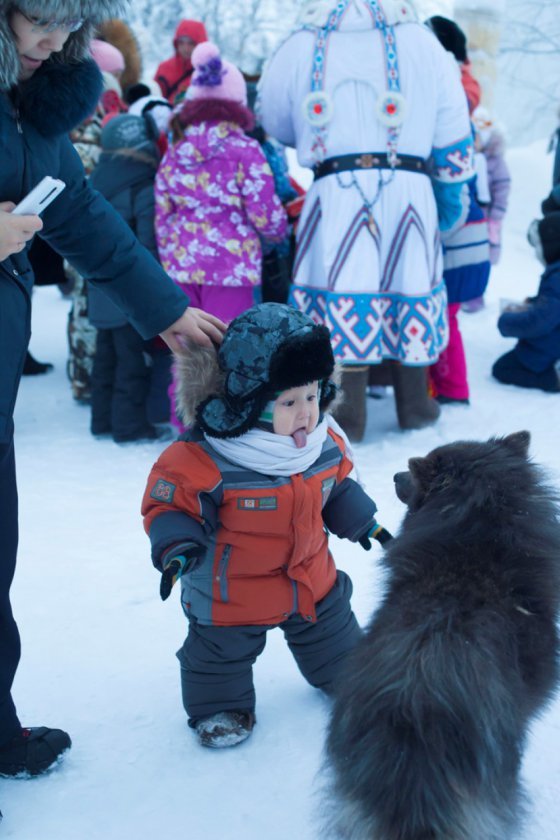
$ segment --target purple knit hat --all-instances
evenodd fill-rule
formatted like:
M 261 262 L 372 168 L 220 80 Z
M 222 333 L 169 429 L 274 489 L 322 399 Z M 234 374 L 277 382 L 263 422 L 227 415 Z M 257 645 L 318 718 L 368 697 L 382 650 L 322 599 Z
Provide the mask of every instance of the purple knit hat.
M 222 59 L 218 47 L 209 40 L 198 45 L 193 51 L 191 59 L 194 69 L 188 99 L 218 99 L 229 100 L 247 106 L 247 90 L 245 81 L 240 71 L 231 63 Z

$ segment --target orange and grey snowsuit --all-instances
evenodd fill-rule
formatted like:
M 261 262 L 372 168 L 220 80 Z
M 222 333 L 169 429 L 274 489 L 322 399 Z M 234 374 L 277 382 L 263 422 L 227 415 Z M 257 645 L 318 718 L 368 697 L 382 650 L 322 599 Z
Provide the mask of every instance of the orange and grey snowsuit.
M 189 619 L 189 633 L 179 653 L 183 700 L 191 727 L 202 717 L 229 710 L 255 710 L 252 665 L 264 648 L 268 629 L 280 627 L 301 672 L 310 684 L 330 693 L 349 653 L 361 639 L 361 631 L 350 605 L 351 581 L 342 571 L 337 572 L 328 547 L 326 529 L 354 541 L 370 529 L 377 507 L 357 483 L 348 477 L 353 466 L 344 453 L 343 440 L 330 430 L 316 463 L 303 473 L 280 478 L 249 471 L 221 458 L 206 441 L 177 441 L 166 450 L 152 469 L 143 501 L 144 525 L 151 538 L 153 563 L 161 568 L 166 556 L 194 543 L 206 545 L 205 556 L 194 569 L 182 577 L 182 605 Z
M 299 614 L 307 621 L 315 621 L 315 604 L 329 592 L 336 580 L 336 569 L 328 547 L 326 528 L 339 536 L 355 541 L 367 531 L 374 519 L 376 505 L 359 485 L 348 477 L 353 465 L 345 454 L 343 441 L 330 429 L 319 458 L 306 472 L 288 477 L 266 476 L 235 465 L 220 457 L 206 441 L 178 441 L 166 449 L 152 469 L 142 504 L 145 528 L 151 539 L 153 563 L 160 569 L 162 557 L 179 545 L 197 544 L 206 546 L 206 554 L 193 571 L 183 577 L 182 603 L 186 613 L 205 625 L 272 625 L 281 623 L 292 614 Z

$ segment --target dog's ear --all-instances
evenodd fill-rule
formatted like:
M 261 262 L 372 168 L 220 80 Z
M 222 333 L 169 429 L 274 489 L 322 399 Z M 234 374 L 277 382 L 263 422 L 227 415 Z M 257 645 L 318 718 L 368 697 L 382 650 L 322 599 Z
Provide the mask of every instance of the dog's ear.
M 422 488 L 427 488 L 430 484 L 433 478 L 434 472 L 433 465 L 429 458 L 423 457 L 414 457 L 409 459 L 408 464 L 409 470 L 415 483 Z
M 522 431 L 508 435 L 503 438 L 503 443 L 517 454 L 524 457 L 528 457 L 528 452 L 530 441 L 530 433 L 527 431 Z

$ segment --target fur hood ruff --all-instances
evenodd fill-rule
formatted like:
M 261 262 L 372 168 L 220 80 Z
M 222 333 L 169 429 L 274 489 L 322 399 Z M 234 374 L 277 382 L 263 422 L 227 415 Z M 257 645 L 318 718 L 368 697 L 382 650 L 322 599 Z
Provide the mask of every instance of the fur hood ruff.
M 51 137 L 66 134 L 79 125 L 93 113 L 103 90 L 103 77 L 93 59 L 74 63 L 47 62 L 27 81 L 19 87 L 19 106 L 21 115 L 45 137 Z
M 207 348 L 187 341 L 182 352 L 174 355 L 174 362 L 177 386 L 176 395 L 176 411 L 185 426 L 189 427 L 195 423 L 197 406 L 213 394 L 223 394 L 225 387 L 225 372 L 220 369 L 217 352 L 214 348 Z
M 198 125 L 203 122 L 233 122 L 245 131 L 253 130 L 256 121 L 251 111 L 240 103 L 229 100 L 209 98 L 187 100 L 173 119 L 184 129 L 190 125 Z
M 77 32 L 71 33 L 61 52 L 53 55 L 41 70 L 52 64 L 66 64 L 82 60 L 88 53 L 88 46 L 97 25 L 106 19 L 118 16 L 126 4 L 126 0 L 18 0 L 18 5 L 25 13 L 34 14 L 40 13 L 43 18 L 60 20 L 76 18 L 85 18 L 85 23 Z M 0 90 L 9 90 L 17 84 L 20 70 L 20 64 L 13 32 L 9 24 L 9 17 L 13 4 L 10 0 L 0 0 Z

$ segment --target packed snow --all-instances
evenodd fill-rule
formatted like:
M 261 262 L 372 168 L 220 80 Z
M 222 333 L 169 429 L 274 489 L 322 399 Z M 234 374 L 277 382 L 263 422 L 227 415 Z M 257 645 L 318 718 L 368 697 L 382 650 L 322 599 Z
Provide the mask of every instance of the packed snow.
M 19 564 L 13 589 L 13 605 L 22 633 L 23 653 L 13 692 L 23 724 L 61 726 L 70 732 L 74 747 L 53 771 L 35 780 L 0 780 L 0 807 L 4 813 L 1 835 L 16 840 L 145 840 L 187 837 L 191 840 L 315 840 L 318 836 L 320 770 L 329 703 L 303 681 L 278 630 L 269 634 L 268 646 L 255 667 L 258 723 L 251 739 L 231 750 L 211 751 L 200 747 L 187 726 L 180 695 L 178 663 L 174 655 L 187 631 L 176 591 L 164 605 L 158 596 L 159 576 L 152 566 L 139 512 L 146 477 L 163 444 L 119 445 L 89 435 L 89 409 L 73 402 L 65 373 L 67 303 L 55 288 L 42 288 L 35 293 L 32 350 L 39 359 L 55 362 L 54 373 L 23 379 L 16 414 L 21 523 Z M 513 343 L 500 337 L 495 326 L 500 298 L 522 298 L 536 290 L 540 269 L 524 234 L 549 187 L 552 162 L 544 141 L 508 153 L 513 175 L 513 194 L 506 222 L 502 264 L 493 272 L 483 312 L 460 316 L 469 362 L 472 406 L 446 406 L 436 427 L 409 433 L 398 432 L 392 396 L 370 402 L 366 442 L 355 447 L 361 477 L 378 504 L 380 521 L 394 532 L 404 512 L 392 488 L 392 474 L 406 467 L 407 459 L 451 440 L 531 430 L 533 459 L 547 466 L 552 483 L 560 487 L 560 396 L 505 387 L 491 380 L 491 363 Z M 524 774 L 533 805 L 523 840 L 556 840 L 560 823 L 560 705 L 558 700 L 534 726 L 524 765 Z M 371 616 L 381 594 L 380 548 L 367 553 L 350 543 L 332 540 L 335 559 L 354 579 L 354 607 L 362 624 Z

